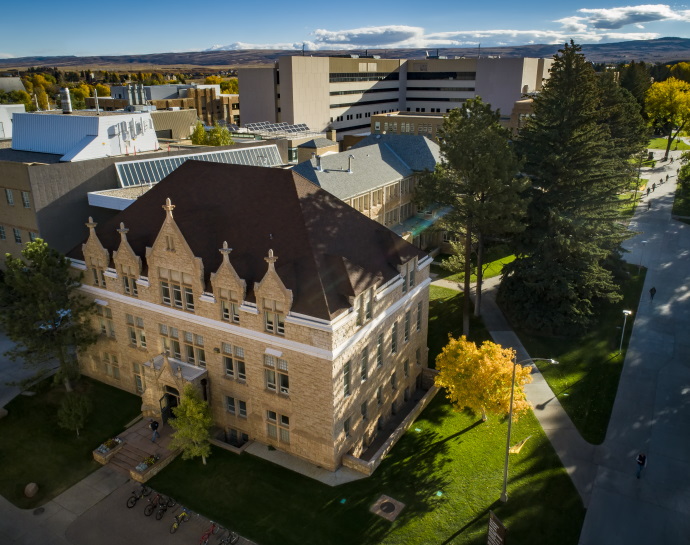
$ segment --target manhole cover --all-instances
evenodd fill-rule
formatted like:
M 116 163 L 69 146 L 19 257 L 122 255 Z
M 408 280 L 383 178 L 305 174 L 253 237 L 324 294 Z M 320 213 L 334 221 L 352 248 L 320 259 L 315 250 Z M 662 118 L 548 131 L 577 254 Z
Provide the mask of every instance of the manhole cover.
M 389 501 L 385 501 L 380 504 L 380 508 L 382 512 L 388 513 L 392 513 L 396 509 L 395 505 L 391 502 Z
M 45 508 L 41 507 L 38 508 L 36 508 L 33 512 L 34 515 L 39 515 L 45 512 Z

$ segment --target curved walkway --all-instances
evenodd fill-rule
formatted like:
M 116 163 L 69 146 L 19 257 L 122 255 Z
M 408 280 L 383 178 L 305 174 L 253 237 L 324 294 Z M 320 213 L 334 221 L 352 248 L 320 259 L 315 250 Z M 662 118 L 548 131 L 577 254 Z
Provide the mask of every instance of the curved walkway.
M 526 387 L 526 393 L 543 428 L 553 445 L 588 509 L 579 545 L 679 545 L 690 541 L 690 226 L 670 218 L 676 184 L 676 170 L 681 165 L 675 160 L 642 171 L 642 176 L 658 186 L 637 209 L 629 228 L 637 234 L 625 243 L 628 262 L 647 267 L 648 271 L 617 393 L 605 441 L 598 447 L 584 441 L 537 369 L 533 368 L 534 382 Z M 494 302 L 499 278 L 493 278 L 484 283 L 481 317 L 495 341 L 516 350 L 518 359 L 530 357 Z M 643 451 L 648 455 L 648 466 L 639 480 L 635 478 L 637 454 Z M 433 284 L 458 289 L 455 283 L 437 279 Z M 654 301 L 650 301 L 648 290 L 653 286 L 657 289 Z M 672 152 L 671 156 L 678 160 L 682 152 Z

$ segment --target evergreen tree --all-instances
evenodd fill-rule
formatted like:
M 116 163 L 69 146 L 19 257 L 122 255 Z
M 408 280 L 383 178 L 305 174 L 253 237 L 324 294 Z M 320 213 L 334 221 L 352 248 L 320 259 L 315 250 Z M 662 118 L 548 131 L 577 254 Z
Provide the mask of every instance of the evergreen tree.
M 76 431 L 77 436 L 79 436 L 79 430 L 84 428 L 89 415 L 92 410 L 92 405 L 90 399 L 84 395 L 72 392 L 66 394 L 62 401 L 57 413 L 58 425 L 63 428 Z
M 64 381 L 67 390 L 71 392 L 71 379 L 78 377 L 78 366 L 74 352 L 96 342 L 97 336 L 88 319 L 94 305 L 84 300 L 76 291 L 80 284 L 80 278 L 73 274 L 68 260 L 40 239 L 26 244 L 21 258 L 13 258 L 10 254 L 6 254 L 6 271 L 0 286 L 0 324 L 10 339 L 16 343 L 15 347 L 6 353 L 12 360 L 21 359 L 28 363 L 38 364 L 51 360 L 57 360 L 61 367 L 56 379 Z
M 175 418 L 168 421 L 175 431 L 169 447 L 171 450 L 182 449 L 182 459 L 189 459 L 200 456 L 204 465 L 211 451 L 210 444 L 210 428 L 212 424 L 212 419 L 209 404 L 201 399 L 197 390 L 193 385 L 187 384 L 180 402 L 174 412 Z
M 479 315 L 481 303 L 481 290 L 484 240 L 488 237 L 504 235 L 522 229 L 521 219 L 524 214 L 526 203 L 520 196 L 528 184 L 527 179 L 515 177 L 519 168 L 519 163 L 509 143 L 507 130 L 500 125 L 500 113 L 492 110 L 490 105 L 477 98 L 464 102 L 461 108 L 452 110 L 445 120 L 439 136 L 442 161 L 432 174 L 422 177 L 416 188 L 416 199 L 423 206 L 435 204 L 452 207 L 452 211 L 443 217 L 443 224 L 449 231 L 464 234 L 464 289 L 463 334 L 469 334 L 469 294 L 471 271 L 472 239 L 477 238 L 477 284 L 475 313 Z
M 629 181 L 630 172 L 626 162 L 614 148 L 609 127 L 605 122 L 607 113 L 595 72 L 572 40 L 555 56 L 550 78 L 534 101 L 534 114 L 520 134 L 518 148 L 525 160 L 524 172 L 531 180 L 526 230 L 515 237 L 516 260 L 506 266 L 499 292 L 499 302 L 513 322 L 529 330 L 553 334 L 576 334 L 587 328 L 593 321 L 597 304 L 621 300 L 611 271 L 604 264 L 615 257 L 628 233 L 619 222 L 618 195 Z

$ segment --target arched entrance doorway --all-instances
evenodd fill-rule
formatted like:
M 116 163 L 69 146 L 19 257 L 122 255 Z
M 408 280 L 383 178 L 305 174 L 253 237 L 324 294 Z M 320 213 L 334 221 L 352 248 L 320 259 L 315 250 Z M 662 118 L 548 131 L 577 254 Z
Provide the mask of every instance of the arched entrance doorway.
M 160 398 L 161 418 L 164 425 L 170 417 L 174 416 L 173 409 L 179 405 L 180 397 L 179 389 L 166 385 L 164 389 L 164 395 Z

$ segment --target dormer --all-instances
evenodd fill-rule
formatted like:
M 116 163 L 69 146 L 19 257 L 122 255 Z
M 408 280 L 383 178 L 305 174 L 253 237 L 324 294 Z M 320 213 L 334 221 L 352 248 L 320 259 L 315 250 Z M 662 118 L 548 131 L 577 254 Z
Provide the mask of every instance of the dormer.
M 264 258 L 268 265 L 268 269 L 261 281 L 254 286 L 254 291 L 256 299 L 257 309 L 264 314 L 264 321 L 265 331 L 280 335 L 285 335 L 285 317 L 292 307 L 293 296 L 292 291 L 286 288 L 275 269 L 275 263 L 278 258 L 273 255 L 273 251 L 269 249 L 268 257 Z
M 406 293 L 414 287 L 416 282 L 416 270 L 419 258 L 415 257 L 404 263 L 398 266 L 399 271 L 403 281 L 402 286 L 402 294 Z
M 149 281 L 152 288 L 160 291 L 160 302 L 164 305 L 191 312 L 195 311 L 196 299 L 204 290 L 203 274 L 203 261 L 194 255 L 173 217 L 173 211 L 175 207 L 168 198 L 162 207 L 166 214 L 163 224 L 152 246 L 146 249 Z
M 89 236 L 86 242 L 82 246 L 82 251 L 86 265 L 88 270 L 86 274 L 86 282 L 94 286 L 105 288 L 106 284 L 104 272 L 109 267 L 110 259 L 109 253 L 102 245 L 95 231 L 97 224 L 94 222 L 92 217 L 89 217 L 89 221 L 85 224 L 89 230 Z
M 240 322 L 239 308 L 246 296 L 246 281 L 241 279 L 230 262 L 229 257 L 232 249 L 228 247 L 227 241 L 224 241 L 223 247 L 219 250 L 222 256 L 222 262 L 218 269 L 215 273 L 211 273 L 210 279 L 214 295 L 220 306 L 220 318 L 224 321 L 236 323 Z
M 120 227 L 117 231 L 119 232 L 121 237 L 120 244 L 117 251 L 113 255 L 113 260 L 118 276 L 121 280 L 121 288 L 124 294 L 134 297 L 138 297 L 138 287 L 136 282 L 139 278 L 141 274 L 141 258 L 135 254 L 127 239 L 127 234 L 129 230 L 125 227 L 124 223 L 120 223 Z

